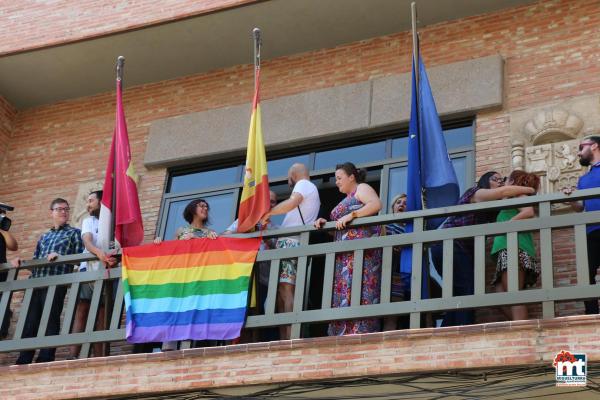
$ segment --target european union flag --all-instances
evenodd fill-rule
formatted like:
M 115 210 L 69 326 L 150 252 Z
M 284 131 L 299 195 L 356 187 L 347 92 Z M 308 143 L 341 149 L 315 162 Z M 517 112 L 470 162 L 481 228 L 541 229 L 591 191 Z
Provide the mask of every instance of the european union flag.
M 411 211 L 455 205 L 458 201 L 460 193 L 458 183 L 454 169 L 447 151 L 442 129 L 424 65 L 419 57 L 419 87 L 417 88 L 414 61 L 412 71 L 412 91 L 411 114 L 409 128 L 407 187 L 407 211 Z M 406 248 L 402 250 L 400 271 L 403 277 L 403 281 L 407 283 L 412 272 L 412 248 Z M 428 298 L 427 281 L 427 264 L 423 262 L 423 286 L 422 293 L 424 298 Z M 427 229 L 437 229 L 442 220 L 428 220 Z M 406 233 L 413 232 L 413 225 L 412 222 L 406 224 Z

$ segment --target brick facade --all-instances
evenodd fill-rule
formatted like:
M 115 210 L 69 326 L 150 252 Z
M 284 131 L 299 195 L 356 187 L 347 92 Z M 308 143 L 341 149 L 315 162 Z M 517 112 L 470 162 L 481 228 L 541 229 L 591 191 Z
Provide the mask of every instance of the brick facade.
M 506 173 L 510 167 L 509 112 L 545 103 L 549 100 L 597 93 L 600 85 L 600 5 L 595 0 L 579 1 L 550 1 L 497 13 L 443 23 L 421 29 L 422 56 L 429 67 L 466 59 L 500 53 L 506 61 L 506 102 L 503 110 L 476 115 L 476 175 L 493 168 Z M 20 206 L 15 215 L 15 233 L 19 235 L 23 255 L 30 255 L 36 239 L 46 226 L 46 204 L 54 196 L 74 197 L 79 183 L 102 178 L 114 122 L 114 94 L 110 93 L 19 111 L 15 116 L 7 160 L 10 166 L 3 173 L 4 184 L 0 196 Z M 124 100 L 134 161 L 141 176 L 140 195 L 148 240 L 153 236 L 166 170 L 146 170 L 142 164 L 149 123 L 157 119 L 236 104 L 252 95 L 252 68 L 248 65 L 240 65 L 223 70 L 125 89 Z M 320 88 L 357 82 L 395 73 L 407 72 L 410 65 L 411 46 L 409 32 L 404 32 L 332 48 L 271 60 L 263 62 L 262 97 L 266 99 Z
M 494 323 L 463 327 L 431 328 L 347 336 L 306 339 L 185 350 L 154 354 L 145 354 L 72 361 L 61 361 L 45 365 L 35 364 L 0 368 L 0 397 L 27 399 L 105 398 L 109 396 L 165 393 L 242 386 L 251 393 L 252 385 L 301 384 L 313 381 L 369 376 L 373 378 L 396 374 L 412 374 L 490 368 L 501 366 L 506 370 L 515 367 L 545 367 L 548 372 L 543 378 L 545 385 L 554 385 L 553 358 L 561 350 L 586 353 L 588 365 L 599 362 L 600 316 L 577 316 L 545 321 L 539 320 Z M 577 393 L 574 398 L 588 398 L 585 393 Z M 256 386 L 255 392 L 265 390 L 266 386 Z M 588 380 L 592 378 L 588 368 Z
M 132 0 L 117 2 L 110 0 L 63 0 L 59 1 L 11 2 L 3 2 L 0 17 L 0 35 L 3 39 L 0 45 L 0 55 L 24 51 L 102 36 L 114 33 L 199 15 L 256 2 L 258 0 L 168 0 L 157 2 L 142 0 Z
M 13 126 L 16 113 L 16 110 L 0 95 L 0 167 L 4 173 L 6 170 L 5 166 L 3 163 L 11 136 L 13 130 Z M 5 182 L 0 182 L 3 184 Z
M 600 87 L 600 4 L 597 0 L 551 0 L 494 13 L 437 24 L 421 29 L 421 54 L 428 67 L 499 53 L 506 61 L 505 82 L 506 99 L 503 109 L 476 115 L 476 175 L 492 169 L 505 173 L 510 170 L 510 112 L 542 104 L 549 101 L 599 93 Z M 2 164 L 0 200 L 16 205 L 13 232 L 20 243 L 19 255 L 29 259 L 39 235 L 49 227 L 48 205 L 51 199 L 60 196 L 72 201 L 81 182 L 102 180 L 114 123 L 114 92 L 17 111 L 0 100 L 0 137 L 10 136 Z M 251 65 L 239 65 L 222 70 L 124 89 L 124 101 L 134 162 L 141 179 L 139 191 L 147 241 L 153 238 L 166 174 L 164 169 L 146 169 L 142 163 L 150 123 L 154 120 L 251 101 L 253 85 Z M 262 68 L 262 98 L 267 99 L 327 87 L 363 81 L 386 75 L 409 72 L 412 47 L 409 31 L 335 47 L 264 61 Z M 13 34 L 13 43 L 3 42 L 0 53 L 56 43 L 114 31 L 181 15 L 184 11 L 173 11 L 170 17 L 152 10 L 136 14 L 136 20 L 121 18 L 116 8 L 97 13 L 90 4 L 85 14 L 58 7 L 51 19 L 73 15 L 78 24 L 88 24 L 87 18 L 111 20 L 111 25 L 91 27 L 78 35 L 55 26 L 40 26 L 35 37 Z M 572 256 L 561 249 L 555 258 L 555 279 L 560 282 L 573 280 Z M 188 15 L 209 11 L 211 3 L 237 5 L 247 1 L 177 2 Z M 43 2 L 36 8 L 19 11 L 21 20 L 34 20 L 36 13 L 43 12 Z M 566 313 L 572 313 L 571 305 L 563 307 Z M 44 29 L 55 29 L 54 35 Z M 89 2 L 100 6 L 104 2 Z M 1 30 L 15 29 L 3 26 Z

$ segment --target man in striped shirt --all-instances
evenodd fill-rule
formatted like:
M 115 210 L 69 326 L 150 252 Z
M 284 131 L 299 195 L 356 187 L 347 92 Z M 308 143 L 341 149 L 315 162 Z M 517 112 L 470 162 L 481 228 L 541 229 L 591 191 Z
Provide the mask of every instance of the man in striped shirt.
M 45 259 L 49 261 L 54 261 L 61 255 L 66 255 L 82 253 L 84 248 L 80 230 L 72 227 L 68 224 L 70 208 L 68 202 L 60 197 L 52 201 L 50 205 L 50 214 L 53 226 L 50 230 L 42 235 L 38 241 L 34 254 L 34 259 Z M 37 336 L 48 288 L 34 289 L 24 327 L 22 338 L 28 338 Z M 46 331 L 46 336 L 59 334 L 60 318 L 67 289 L 67 286 L 57 286 L 51 308 Z M 60 275 L 73 272 L 73 265 L 65 264 L 54 265 L 36 268 L 32 271 L 30 278 L 41 278 L 54 275 Z M 45 362 L 54 361 L 56 348 L 40 349 L 36 362 Z M 35 349 L 21 352 L 15 364 L 28 364 L 32 362 L 35 354 Z M 16 266 L 20 265 L 20 259 L 16 258 L 12 263 Z

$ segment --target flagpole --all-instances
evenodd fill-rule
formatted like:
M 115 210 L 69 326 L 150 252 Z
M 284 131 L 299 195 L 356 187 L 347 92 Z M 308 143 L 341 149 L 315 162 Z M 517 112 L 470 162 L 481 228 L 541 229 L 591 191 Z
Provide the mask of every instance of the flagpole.
M 261 53 L 260 55 L 262 41 L 261 34 L 261 30 L 257 27 L 253 29 L 254 51 L 254 66 L 255 88 L 256 91 L 258 83 L 256 79 L 257 78 L 257 74 L 260 69 Z
M 115 233 L 116 225 L 116 189 L 117 185 L 116 182 L 117 178 L 116 169 L 117 152 L 116 151 L 117 141 L 113 135 L 113 164 L 112 168 L 113 174 L 112 184 L 111 213 L 111 225 L 109 233 L 109 249 L 115 249 L 116 247 Z M 104 329 L 108 329 L 110 321 L 112 317 L 114 303 L 113 300 L 113 286 L 111 282 L 104 285 L 104 322 L 103 320 Z M 125 58 L 122 56 L 118 56 L 116 64 L 116 78 L 118 85 L 122 85 L 123 73 Z M 102 353 L 105 357 L 110 355 L 110 346 L 105 341 L 102 345 Z
M 417 11 L 416 2 L 411 2 L 411 20 L 412 30 L 413 52 L 413 58 L 414 76 L 416 88 L 416 98 L 415 100 L 417 108 L 417 124 L 419 127 L 419 131 L 421 130 L 420 126 L 421 126 L 420 122 L 421 118 L 420 113 L 420 101 L 421 103 L 420 94 L 421 93 L 420 86 L 420 68 L 419 39 L 417 29 Z M 422 207 L 426 208 L 425 193 L 421 191 Z M 417 140 L 419 144 L 419 152 L 421 153 L 420 137 L 417 134 Z M 422 162 L 421 157 L 419 157 L 420 162 Z
M 116 147 L 115 149 L 113 159 L 113 168 L 112 191 L 112 213 L 110 234 L 109 241 L 109 245 L 112 250 L 116 248 L 115 238 L 116 220 L 116 182 L 117 178 L 116 169 Z M 122 85 L 124 64 L 125 62 L 125 57 L 120 55 L 117 59 L 116 68 L 116 79 L 119 85 Z M 116 146 L 116 140 L 113 139 L 113 146 L 117 147 Z
M 417 13 L 416 2 L 411 2 L 411 20 L 412 30 L 413 52 L 413 58 L 414 76 L 416 88 L 416 97 L 415 101 L 417 108 L 416 117 L 419 134 L 417 136 L 418 145 L 420 157 L 418 162 L 422 163 L 422 159 L 421 144 L 420 145 L 422 131 L 421 127 L 420 102 L 421 104 L 420 68 L 419 39 L 417 29 Z M 423 264 L 422 269 L 422 280 L 421 284 L 422 288 L 421 293 L 425 292 L 430 293 L 431 287 L 430 289 L 428 270 Z M 423 209 L 427 208 L 424 190 L 422 189 L 420 194 L 422 207 Z M 433 326 L 432 316 L 429 312 L 426 316 L 426 326 Z M 425 257 L 428 265 L 429 262 L 429 258 Z M 418 169 L 422 172 L 422 164 Z
M 417 88 L 419 88 L 419 83 L 420 79 L 419 72 L 419 47 L 418 43 L 417 22 L 417 17 L 416 2 L 411 2 L 411 16 L 412 30 L 413 52 L 413 60 L 415 71 L 415 79 Z M 419 100 L 419 96 L 417 96 L 417 104 Z

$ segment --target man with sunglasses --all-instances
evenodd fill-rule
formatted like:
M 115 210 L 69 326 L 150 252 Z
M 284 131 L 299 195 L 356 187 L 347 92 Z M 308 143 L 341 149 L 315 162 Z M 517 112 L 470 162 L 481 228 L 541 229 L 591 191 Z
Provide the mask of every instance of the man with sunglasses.
M 52 201 L 50 205 L 50 217 L 52 221 L 52 226 L 50 230 L 42 235 L 37 243 L 33 259 L 45 259 L 51 262 L 56 260 L 59 256 L 83 253 L 84 247 L 80 230 L 72 227 L 68 224 L 70 210 L 68 202 L 60 197 Z M 29 338 L 37 336 L 48 288 L 38 288 L 33 291 L 23 331 L 22 338 Z M 57 286 L 55 292 L 51 308 L 45 335 L 58 335 L 60 327 L 60 318 L 67 289 L 67 286 Z M 30 278 L 38 278 L 69 273 L 73 272 L 73 265 L 65 264 L 58 264 L 33 269 Z M 49 362 L 55 359 L 55 348 L 40 349 L 36 362 Z M 32 362 L 35 354 L 35 349 L 21 352 L 15 364 L 28 364 Z M 16 258 L 12 263 L 17 268 L 20 264 L 20 259 Z
M 580 165 L 584 167 L 590 167 L 589 171 L 578 179 L 577 189 L 580 190 L 600 187 L 600 136 L 592 136 L 585 137 L 579 145 L 578 157 Z M 600 265 L 600 224 L 590 224 L 586 226 L 587 238 L 588 263 L 590 284 L 596 284 L 596 280 L 597 270 Z M 577 212 L 585 211 L 587 212 L 600 210 L 600 198 L 594 198 L 581 201 L 570 202 L 571 206 Z M 584 301 L 586 314 L 599 314 L 598 298 Z M 572 188 L 565 188 L 564 193 L 568 195 L 572 193 Z

